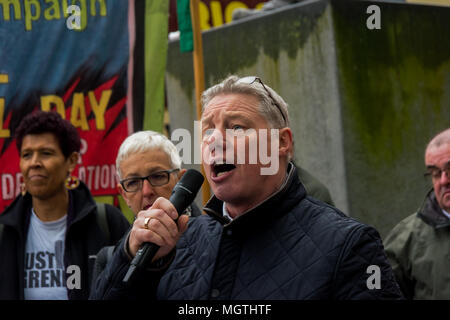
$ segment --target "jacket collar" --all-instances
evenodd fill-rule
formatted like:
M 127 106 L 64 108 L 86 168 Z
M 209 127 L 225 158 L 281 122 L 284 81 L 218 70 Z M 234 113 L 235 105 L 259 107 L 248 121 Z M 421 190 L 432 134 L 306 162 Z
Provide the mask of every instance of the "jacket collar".
M 424 222 L 436 229 L 450 226 L 450 219 L 443 214 L 442 210 L 437 202 L 435 194 L 432 188 L 428 193 L 422 205 L 417 214 Z
M 20 234 L 22 238 L 28 226 L 31 214 L 32 202 L 31 194 L 27 193 L 24 196 L 20 195 L 14 199 L 14 200 L 5 210 L 0 216 L 0 223 L 9 226 L 13 227 Z
M 232 221 L 226 217 L 223 216 L 223 201 L 219 200 L 216 196 L 212 197 L 205 206 L 204 211 L 213 218 L 218 221 L 227 228 L 238 229 L 249 230 L 248 227 L 252 227 L 269 223 L 287 212 L 306 196 L 306 192 L 298 177 L 297 170 L 293 164 L 289 162 L 287 172 L 287 177 L 285 183 L 280 189 L 255 207 L 247 211 Z
M 19 195 L 4 212 L 4 213 L 0 215 L 0 223 L 11 226 L 17 230 L 21 235 L 25 234 L 25 230 L 27 230 L 31 213 L 32 202 L 32 198 L 30 194 L 26 192 L 25 196 Z M 68 228 L 72 224 L 82 219 L 95 208 L 95 203 L 86 185 L 80 180 L 80 185 L 75 189 L 69 191 L 69 203 L 67 224 Z
M 92 197 L 90 192 L 86 185 L 80 180 L 80 185 L 75 189 L 69 191 L 69 200 L 68 219 L 67 224 L 68 228 L 72 224 L 84 219 L 89 213 L 95 210 L 96 204 Z

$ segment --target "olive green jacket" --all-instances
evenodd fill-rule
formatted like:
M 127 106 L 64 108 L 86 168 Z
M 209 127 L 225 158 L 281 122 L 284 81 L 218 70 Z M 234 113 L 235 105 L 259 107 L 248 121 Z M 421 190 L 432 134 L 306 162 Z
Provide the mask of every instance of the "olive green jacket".
M 450 219 L 444 215 L 436 200 L 434 192 L 432 189 L 427 195 L 421 207 L 418 212 L 404 219 L 389 233 L 384 242 L 387 255 L 397 280 L 406 298 L 411 299 L 450 299 Z

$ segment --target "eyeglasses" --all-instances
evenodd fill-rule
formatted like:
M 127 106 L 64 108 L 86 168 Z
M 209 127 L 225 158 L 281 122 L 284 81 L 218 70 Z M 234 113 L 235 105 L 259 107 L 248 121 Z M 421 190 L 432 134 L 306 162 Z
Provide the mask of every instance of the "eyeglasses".
M 141 190 L 143 185 L 144 180 L 147 180 L 152 187 L 160 186 L 164 185 L 168 183 L 170 179 L 170 174 L 174 172 L 181 170 L 179 169 L 174 169 L 170 170 L 166 170 L 155 172 L 148 176 L 144 177 L 134 177 L 125 179 L 120 181 L 120 183 L 126 192 L 136 192 Z
M 450 178 L 450 163 L 446 163 L 448 164 L 442 169 L 434 166 L 431 166 L 427 168 L 427 172 L 423 175 L 426 177 L 431 176 L 431 177 L 433 180 L 437 180 L 441 178 L 442 174 L 442 172 L 446 172 L 445 173 L 448 178 Z
M 276 101 L 273 97 L 270 92 L 259 77 L 253 76 L 249 76 L 247 77 L 241 78 L 236 82 L 239 83 L 243 83 L 251 85 L 256 81 L 260 83 L 270 98 L 273 104 L 277 107 L 281 114 L 283 118 L 285 124 L 287 124 L 286 118 L 283 112 L 281 107 Z

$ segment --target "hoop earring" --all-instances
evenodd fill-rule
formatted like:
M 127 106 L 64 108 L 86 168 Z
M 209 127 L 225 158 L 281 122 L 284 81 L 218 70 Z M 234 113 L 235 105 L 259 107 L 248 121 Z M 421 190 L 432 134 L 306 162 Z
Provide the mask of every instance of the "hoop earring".
M 67 190 L 71 190 L 75 189 L 79 186 L 80 182 L 78 178 L 74 176 L 69 176 L 65 181 L 65 187 Z

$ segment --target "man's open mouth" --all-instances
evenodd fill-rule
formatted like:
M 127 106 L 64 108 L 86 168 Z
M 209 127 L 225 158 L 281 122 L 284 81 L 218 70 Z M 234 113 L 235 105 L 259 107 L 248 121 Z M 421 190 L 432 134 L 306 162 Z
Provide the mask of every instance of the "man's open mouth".
M 236 166 L 232 164 L 214 164 L 213 167 L 213 172 L 215 177 L 219 177 L 227 172 L 228 172 L 236 168 Z

